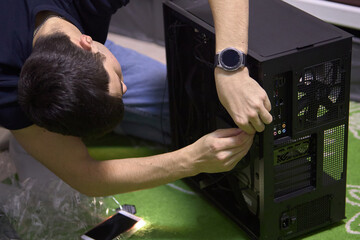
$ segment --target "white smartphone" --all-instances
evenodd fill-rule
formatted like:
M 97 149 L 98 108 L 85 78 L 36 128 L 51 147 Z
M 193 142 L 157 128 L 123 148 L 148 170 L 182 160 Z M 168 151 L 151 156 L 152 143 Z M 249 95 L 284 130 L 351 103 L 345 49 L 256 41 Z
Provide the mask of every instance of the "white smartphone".
M 129 237 L 146 223 L 140 218 L 132 214 L 122 210 L 120 210 L 115 214 L 111 216 L 91 229 L 83 235 L 81 237 L 82 240 L 106 240 L 121 239 L 120 236 Z

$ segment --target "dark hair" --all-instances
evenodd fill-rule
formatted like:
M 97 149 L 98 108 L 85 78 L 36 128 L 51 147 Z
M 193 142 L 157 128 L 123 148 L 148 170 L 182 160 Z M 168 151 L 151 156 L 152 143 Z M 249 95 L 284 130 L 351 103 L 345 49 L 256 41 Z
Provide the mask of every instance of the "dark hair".
M 73 43 L 68 36 L 63 33 L 58 32 L 38 39 L 29 58 L 26 61 L 22 68 L 18 88 L 18 100 L 21 107 L 30 120 L 39 126 L 45 128 L 50 131 L 59 133 L 65 135 L 71 135 L 86 138 L 90 138 L 103 135 L 109 132 L 121 121 L 124 111 L 124 106 L 121 98 L 109 95 L 109 76 L 104 67 L 103 62 L 105 58 L 104 55 L 84 50 Z

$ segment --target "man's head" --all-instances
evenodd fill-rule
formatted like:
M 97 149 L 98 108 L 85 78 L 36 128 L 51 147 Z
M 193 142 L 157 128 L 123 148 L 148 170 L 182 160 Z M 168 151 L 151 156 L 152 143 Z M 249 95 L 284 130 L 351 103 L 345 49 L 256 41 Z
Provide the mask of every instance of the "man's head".
M 111 53 L 103 45 L 92 40 L 89 36 L 81 35 L 75 41 L 73 36 L 56 31 L 50 34 L 45 34 L 36 39 L 32 53 L 23 66 L 20 77 L 19 86 L 19 103 L 27 115 L 35 124 L 48 130 L 66 135 L 71 135 L 85 138 L 102 135 L 110 131 L 121 121 L 124 110 L 122 96 L 127 87 L 123 84 L 121 69 L 119 64 Z

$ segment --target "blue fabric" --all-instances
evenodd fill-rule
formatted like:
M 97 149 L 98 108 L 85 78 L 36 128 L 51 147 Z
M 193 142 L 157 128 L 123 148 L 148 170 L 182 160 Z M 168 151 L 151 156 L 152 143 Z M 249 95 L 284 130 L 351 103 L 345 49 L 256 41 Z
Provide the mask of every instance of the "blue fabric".
M 166 74 L 166 66 L 163 64 L 151 58 L 141 54 L 135 51 L 115 44 L 108 40 L 105 45 L 114 55 L 120 63 L 124 78 L 124 82 L 128 89 L 123 98 L 125 109 L 125 114 L 122 122 L 114 132 L 123 133 L 134 136 L 165 144 L 170 144 L 170 138 L 169 107 L 168 92 Z
M 0 101 L 0 125 L 11 130 L 24 128 L 32 124 L 25 116 L 18 105 L 17 100 L 17 88 L 18 80 L 22 66 L 31 53 L 32 49 L 33 34 L 35 25 L 35 15 L 41 11 L 47 10 L 55 12 L 64 17 L 78 27 L 81 32 L 91 36 L 95 40 L 104 43 L 107 36 L 111 16 L 119 8 L 127 4 L 130 0 L 31 0 L 0 0 Z

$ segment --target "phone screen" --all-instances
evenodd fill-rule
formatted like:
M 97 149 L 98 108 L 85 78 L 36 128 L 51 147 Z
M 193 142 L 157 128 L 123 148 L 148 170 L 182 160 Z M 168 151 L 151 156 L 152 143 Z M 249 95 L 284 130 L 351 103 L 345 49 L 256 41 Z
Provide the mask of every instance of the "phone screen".
M 93 240 L 91 239 L 100 240 L 111 240 L 132 228 L 137 222 L 141 220 L 141 218 L 139 218 L 127 212 L 123 211 L 119 211 L 90 230 L 82 236 L 82 239 L 87 240 Z

